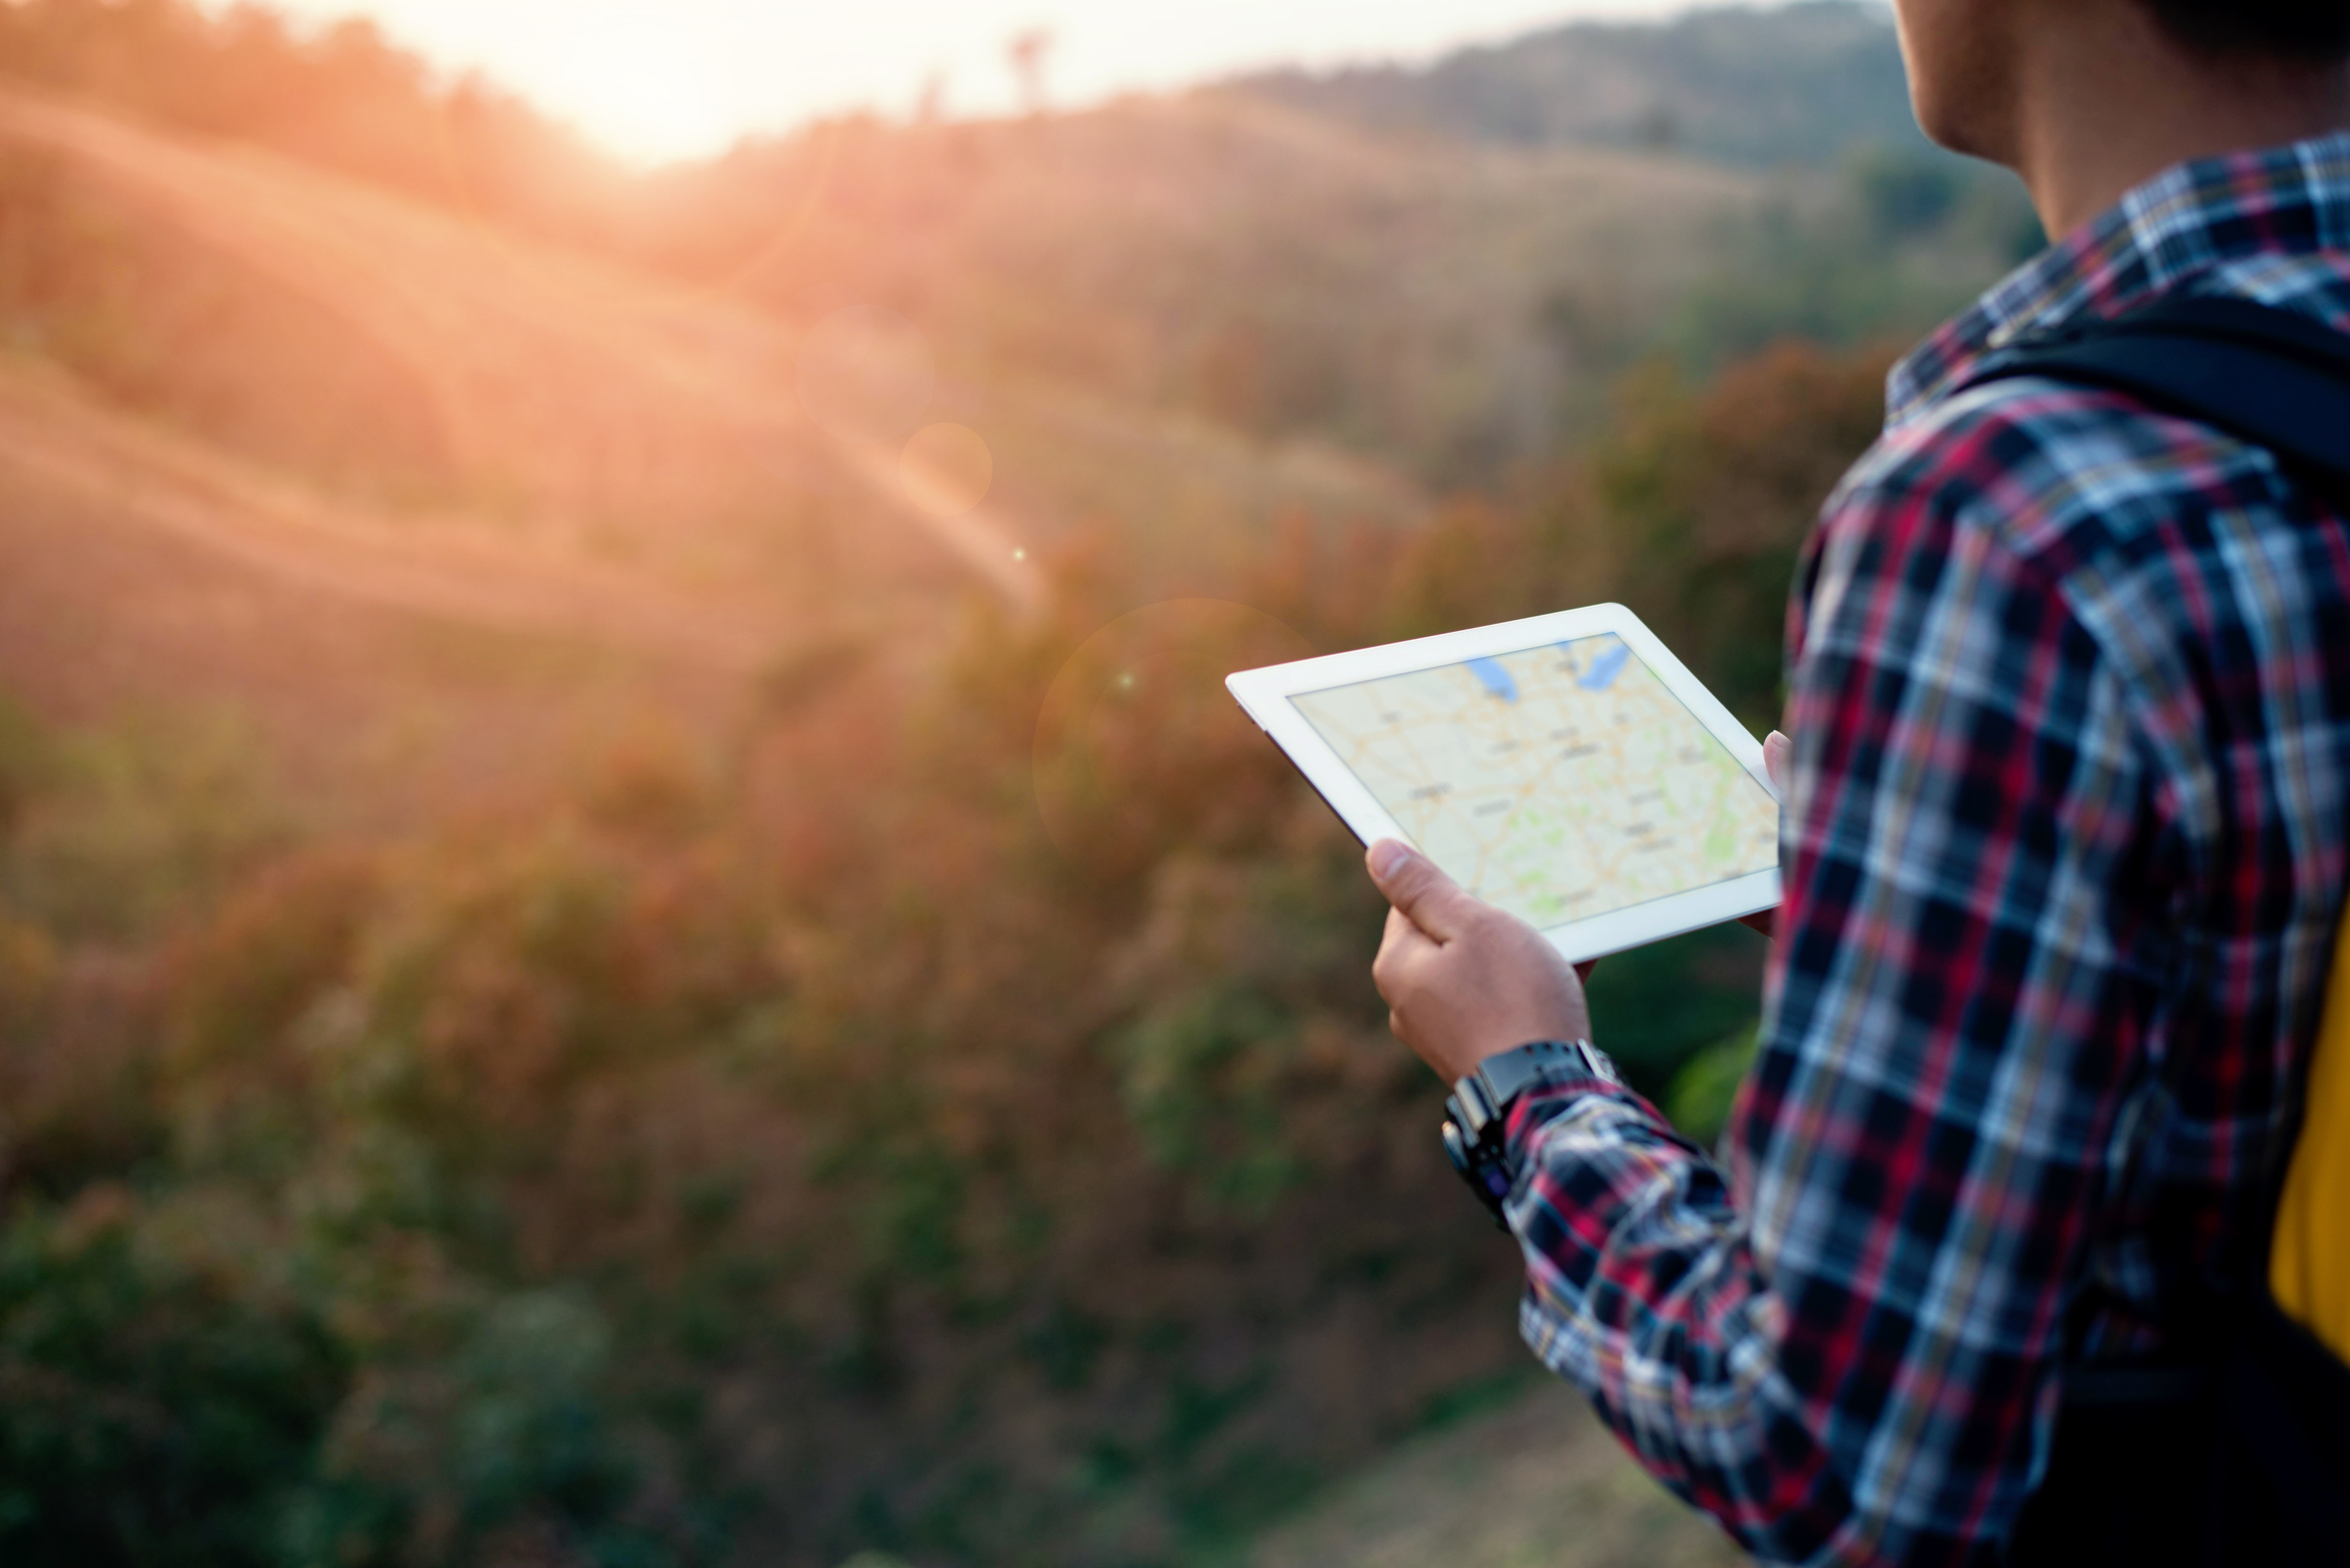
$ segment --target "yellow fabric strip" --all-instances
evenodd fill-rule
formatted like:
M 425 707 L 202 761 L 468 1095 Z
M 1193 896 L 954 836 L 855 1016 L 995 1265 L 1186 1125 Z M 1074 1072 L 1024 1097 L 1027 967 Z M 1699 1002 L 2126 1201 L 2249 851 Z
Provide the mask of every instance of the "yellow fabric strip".
M 2309 1082 L 2306 1116 L 2289 1171 L 2273 1241 L 2271 1283 L 2277 1303 L 2345 1360 L 2350 1360 L 2350 920 L 2345 920 L 2337 945 Z

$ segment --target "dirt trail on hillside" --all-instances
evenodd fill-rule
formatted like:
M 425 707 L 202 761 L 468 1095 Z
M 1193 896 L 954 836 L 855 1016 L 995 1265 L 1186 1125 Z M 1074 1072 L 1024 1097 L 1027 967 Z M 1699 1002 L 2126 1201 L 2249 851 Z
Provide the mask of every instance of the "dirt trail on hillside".
M 938 547 L 1022 610 L 1036 602 L 1041 584 L 1018 556 L 1014 533 L 984 511 L 943 517 L 902 488 L 892 452 L 832 441 L 811 428 L 789 384 L 793 343 L 784 326 L 719 298 L 691 294 L 493 230 L 348 179 L 303 168 L 258 151 L 176 141 L 87 110 L 20 92 L 0 93 L 0 134 L 52 150 L 145 198 L 189 233 L 341 315 L 432 389 L 452 449 L 484 472 L 570 415 L 569 401 L 617 384 L 712 424 L 803 484 L 860 492 L 867 505 Z M 260 553 L 290 570 L 301 524 L 295 509 L 280 505 L 256 535 L 233 508 L 182 509 L 177 528 L 232 553 Z M 368 590 L 378 597 L 420 592 L 443 615 L 463 598 L 487 614 L 489 596 L 414 586 L 446 537 L 406 550 L 407 566 Z M 320 520 L 313 572 L 343 592 L 359 588 L 350 561 L 332 559 L 350 544 L 345 518 Z M 445 565 L 461 576 L 471 565 L 453 557 Z
M 753 672 L 791 640 L 768 617 L 681 598 L 621 571 L 558 559 L 467 529 L 406 518 L 396 524 L 325 498 L 80 396 L 57 378 L 20 369 L 0 371 L 0 493 L 19 508 L 54 500 L 102 503 L 115 518 L 197 545 L 252 570 L 317 595 L 497 630 L 577 639 L 737 675 Z

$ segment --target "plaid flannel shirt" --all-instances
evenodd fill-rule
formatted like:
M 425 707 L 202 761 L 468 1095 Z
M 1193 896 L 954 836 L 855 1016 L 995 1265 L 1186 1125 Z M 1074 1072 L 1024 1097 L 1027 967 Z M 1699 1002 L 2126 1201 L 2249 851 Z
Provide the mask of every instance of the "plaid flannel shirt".
M 2350 526 L 2258 450 L 2111 394 L 2023 379 L 1955 390 L 2019 331 L 2124 311 L 2168 292 L 2250 296 L 2350 328 L 2350 134 L 2174 168 L 2000 285 L 1893 371 L 1887 431 L 1831 498 L 1806 554 L 1790 618 L 1787 729 L 1795 745 L 1781 835 L 1785 898 L 1766 984 L 1761 1052 L 1715 1163 L 1631 1093 L 1563 1071 L 1518 1100 L 1510 1119 L 1511 1220 L 1529 1268 L 1522 1329 L 1544 1363 L 1582 1387 L 1644 1465 L 1767 1561 L 1826 1563 L 1994 1563 L 2046 1462 L 2065 1360 L 2160 1346 L 2166 1278 L 2218 1260 L 2268 1221 L 2261 1201 L 2288 1147 L 2344 888 L 2350 819 Z M 2163 1063 L 2189 1051 L 2173 1096 Z

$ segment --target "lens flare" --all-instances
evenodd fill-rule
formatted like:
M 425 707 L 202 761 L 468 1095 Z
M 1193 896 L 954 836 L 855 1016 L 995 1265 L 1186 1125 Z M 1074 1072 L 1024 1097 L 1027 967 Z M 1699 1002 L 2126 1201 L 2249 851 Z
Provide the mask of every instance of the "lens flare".
M 1212 844 L 1261 825 L 1271 794 L 1287 783 L 1287 766 L 1225 691 L 1222 678 L 1231 671 L 1310 657 L 1316 651 L 1299 631 L 1264 611 L 1232 601 L 1188 597 L 1155 604 L 1129 613 L 1093 634 L 1069 658 L 1048 690 L 1038 716 L 1033 754 L 1035 797 L 1045 831 L 1055 846 L 1094 875 L 1112 879 L 1152 863 L 1175 842 Z
M 795 376 L 802 407 L 818 429 L 844 442 L 896 444 L 919 424 L 936 388 L 936 370 L 928 340 L 918 327 L 891 312 L 859 305 L 832 312 L 810 329 L 800 349 Z
M 993 458 L 986 441 L 974 431 L 960 424 L 938 423 L 924 427 L 909 439 L 900 456 L 899 479 L 913 504 L 936 517 L 958 516 L 975 509 L 987 496 L 993 476 Z

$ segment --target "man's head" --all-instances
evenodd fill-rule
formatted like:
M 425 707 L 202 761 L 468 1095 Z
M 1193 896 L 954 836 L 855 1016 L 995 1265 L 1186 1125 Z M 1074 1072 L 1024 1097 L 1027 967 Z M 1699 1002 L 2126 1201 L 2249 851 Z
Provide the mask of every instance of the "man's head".
M 2192 153 L 2306 135 L 2304 121 L 2341 98 L 2350 55 L 2350 0 L 1894 0 L 1914 102 L 1921 127 L 1941 145 L 2014 167 L 2036 186 L 2034 164 L 2082 156 L 2085 137 L 2125 147 L 2174 142 Z

